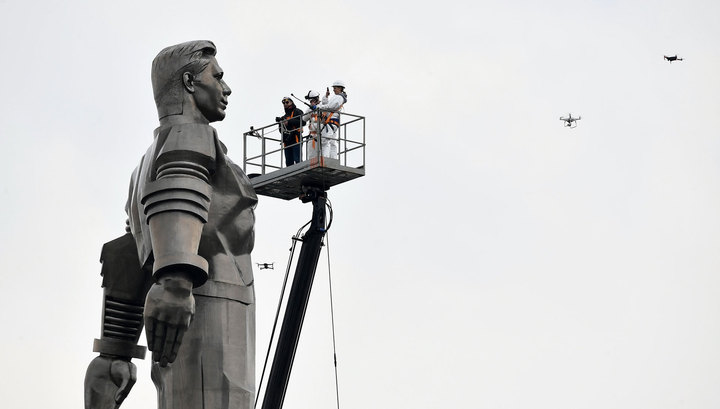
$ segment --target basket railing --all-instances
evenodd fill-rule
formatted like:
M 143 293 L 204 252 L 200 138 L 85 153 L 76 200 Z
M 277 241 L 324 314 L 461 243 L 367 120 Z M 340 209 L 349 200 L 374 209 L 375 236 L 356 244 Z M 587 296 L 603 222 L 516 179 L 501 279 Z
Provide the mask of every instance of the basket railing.
M 301 159 L 306 160 L 309 152 L 303 152 L 302 148 L 313 139 L 305 127 L 303 128 L 304 134 L 300 141 L 291 145 L 283 146 L 282 135 L 289 118 L 258 128 L 250 127 L 250 130 L 243 134 L 243 169 L 246 173 L 263 175 L 267 173 L 285 168 L 283 150 L 300 145 Z M 334 136 L 338 144 L 338 158 L 341 166 L 359 168 L 365 168 L 365 117 L 343 112 L 338 112 L 340 119 L 340 126 Z M 315 143 L 316 157 L 321 157 L 321 143 Z M 324 112 L 318 108 L 317 112 Z

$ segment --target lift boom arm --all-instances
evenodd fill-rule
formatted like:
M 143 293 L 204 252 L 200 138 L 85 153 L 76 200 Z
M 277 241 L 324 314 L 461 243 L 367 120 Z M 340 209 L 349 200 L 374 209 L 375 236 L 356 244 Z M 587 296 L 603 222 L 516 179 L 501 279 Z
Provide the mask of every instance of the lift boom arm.
M 325 222 L 327 194 L 321 189 L 310 187 L 304 187 L 305 194 L 302 200 L 313 204 L 313 213 L 310 227 L 303 237 L 301 250 L 296 267 L 296 270 L 286 308 L 262 405 L 262 409 L 281 409 L 283 404 L 308 302 L 321 250 L 323 238 L 326 232 Z

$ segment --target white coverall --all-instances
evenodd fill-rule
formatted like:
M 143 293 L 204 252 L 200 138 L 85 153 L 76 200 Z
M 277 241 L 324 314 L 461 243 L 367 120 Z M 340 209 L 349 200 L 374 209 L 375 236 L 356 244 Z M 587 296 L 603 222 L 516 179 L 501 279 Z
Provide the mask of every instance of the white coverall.
M 309 123 L 310 138 L 307 144 L 307 159 L 317 157 L 318 146 L 317 145 L 317 134 L 321 133 L 322 156 L 334 159 L 338 159 L 337 132 L 339 128 L 339 111 L 345 103 L 345 98 L 341 95 L 331 95 L 330 98 L 324 96 L 321 101 L 321 104 L 317 106 L 318 110 L 307 109 L 303 119 Z

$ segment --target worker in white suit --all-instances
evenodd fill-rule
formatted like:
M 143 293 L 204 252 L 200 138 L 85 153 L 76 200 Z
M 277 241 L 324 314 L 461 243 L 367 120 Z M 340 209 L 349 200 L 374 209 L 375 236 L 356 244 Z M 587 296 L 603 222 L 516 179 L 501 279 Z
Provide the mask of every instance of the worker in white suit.
M 319 93 L 311 90 L 305 98 L 309 100 L 310 108 L 305 114 L 303 119 L 309 122 L 310 138 L 307 146 L 307 158 L 317 157 L 318 150 L 317 141 L 317 135 L 320 135 L 321 153 L 323 157 L 328 157 L 334 159 L 338 158 L 337 134 L 340 126 L 340 112 L 347 100 L 347 95 L 344 91 L 346 85 L 341 81 L 335 81 L 332 86 L 334 94 L 331 96 L 328 88 L 325 95 L 320 102 L 319 97 Z

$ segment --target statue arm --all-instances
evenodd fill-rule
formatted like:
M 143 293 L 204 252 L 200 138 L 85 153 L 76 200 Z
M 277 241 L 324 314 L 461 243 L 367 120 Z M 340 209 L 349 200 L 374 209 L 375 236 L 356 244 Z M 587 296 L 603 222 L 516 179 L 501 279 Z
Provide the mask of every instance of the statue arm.
M 107 243 L 103 247 L 101 257 L 104 294 L 101 338 L 95 340 L 93 350 L 100 354 L 90 362 L 86 372 L 84 399 L 86 409 L 117 409 L 131 390 L 136 380 L 136 366 L 131 362 L 132 358 L 145 358 L 145 348 L 137 345 L 143 326 L 143 302 L 150 283 L 149 274 L 142 270 L 139 264 L 135 242 L 131 234 L 126 235 Z
M 153 270 L 154 285 L 150 289 L 145 301 L 145 322 L 148 347 L 153 353 L 153 360 L 164 366 L 174 361 L 186 330 L 189 326 L 195 310 L 192 288 L 203 285 L 208 276 L 208 265 L 206 260 L 197 254 L 203 227 L 207 221 L 212 191 L 210 180 L 214 171 L 215 155 L 214 129 L 205 125 L 191 124 L 172 128 L 152 167 L 153 180 L 146 185 L 141 201 L 148 223 L 154 259 Z

